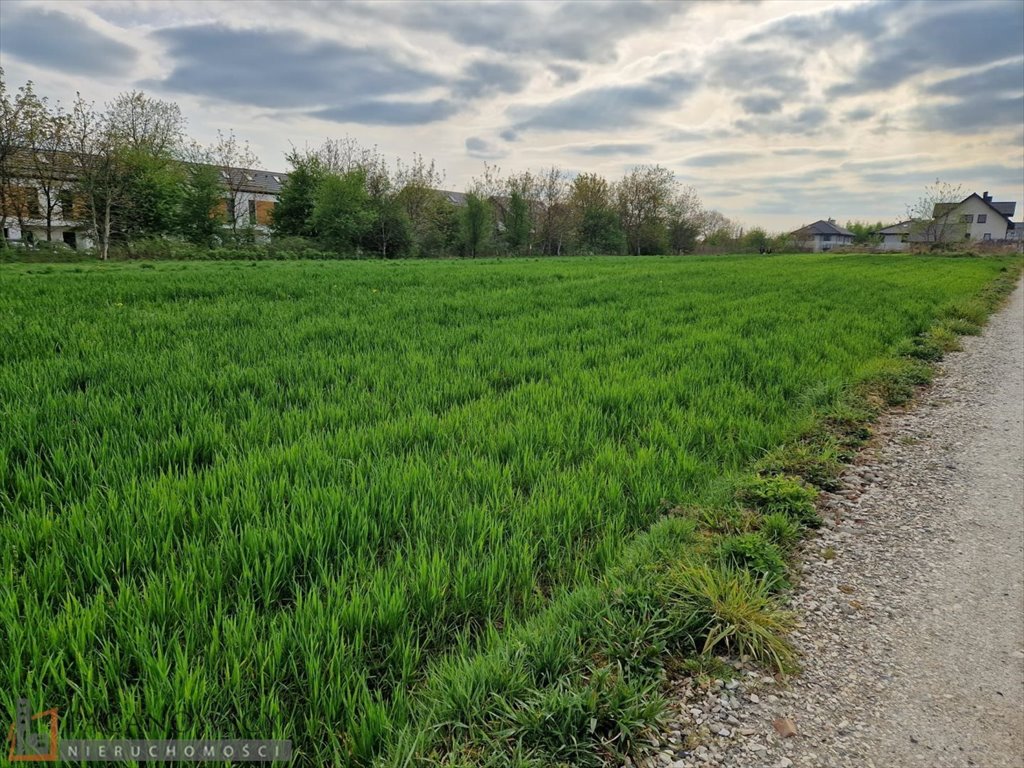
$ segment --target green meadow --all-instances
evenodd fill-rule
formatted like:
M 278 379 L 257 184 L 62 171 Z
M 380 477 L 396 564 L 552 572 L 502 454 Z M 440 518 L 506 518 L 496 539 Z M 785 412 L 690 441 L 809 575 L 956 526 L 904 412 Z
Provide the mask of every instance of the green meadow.
M 298 764 L 507 765 L 595 764 L 626 749 L 657 713 L 657 684 L 665 656 L 692 657 L 708 645 L 707 623 L 674 609 L 673 590 L 694 574 L 667 583 L 648 574 L 725 551 L 699 510 L 735 510 L 736 489 L 766 455 L 806 434 L 860 383 L 887 370 L 939 318 L 968 316 L 976 296 L 1017 262 L 992 258 L 828 255 L 363 262 L 181 262 L 0 266 L 0 708 L 13 713 L 17 697 L 58 709 L 66 738 L 289 738 Z M 772 537 L 755 522 L 730 552 L 748 552 L 750 535 L 783 553 L 791 545 L 776 514 Z

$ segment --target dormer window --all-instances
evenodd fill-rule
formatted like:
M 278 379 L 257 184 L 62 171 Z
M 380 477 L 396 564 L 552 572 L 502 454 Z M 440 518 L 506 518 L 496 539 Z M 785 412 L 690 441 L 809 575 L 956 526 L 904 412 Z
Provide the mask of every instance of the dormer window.
M 230 177 L 229 173 L 225 170 L 221 170 L 221 174 L 222 178 L 227 179 L 231 178 Z

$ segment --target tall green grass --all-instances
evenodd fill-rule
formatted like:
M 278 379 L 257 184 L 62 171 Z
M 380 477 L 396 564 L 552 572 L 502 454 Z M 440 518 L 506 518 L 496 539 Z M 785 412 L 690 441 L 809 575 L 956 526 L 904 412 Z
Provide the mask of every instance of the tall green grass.
M 460 762 L 481 764 L 586 762 L 595 756 L 579 735 L 596 734 L 609 750 L 627 742 L 656 712 L 653 679 L 630 670 L 650 667 L 657 652 L 732 637 L 715 610 L 731 610 L 745 577 L 722 576 L 720 600 L 669 609 L 664 597 L 706 582 L 708 575 L 681 564 L 704 546 L 691 521 L 663 518 L 669 509 L 727 504 L 738 473 L 804 430 L 851 385 L 945 313 L 967 306 L 1009 261 L 898 256 L 665 258 L 477 262 L 116 264 L 85 266 L 0 265 L 0 698 L 11 713 L 19 696 L 60 708 L 64 737 L 291 737 L 301 762 Z M 765 540 L 790 541 L 786 520 L 776 515 Z M 783 659 L 769 635 L 753 634 L 753 641 Z M 601 657 L 585 674 L 572 665 Z

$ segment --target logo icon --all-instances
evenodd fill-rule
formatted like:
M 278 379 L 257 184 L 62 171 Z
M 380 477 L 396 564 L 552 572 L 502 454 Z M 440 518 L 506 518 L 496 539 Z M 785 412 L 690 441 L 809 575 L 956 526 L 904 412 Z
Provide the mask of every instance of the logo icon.
M 57 709 L 53 708 L 31 715 L 27 699 L 19 699 L 17 705 L 16 718 L 9 728 L 8 737 L 10 748 L 8 757 L 11 762 L 55 762 L 58 758 L 58 716 Z

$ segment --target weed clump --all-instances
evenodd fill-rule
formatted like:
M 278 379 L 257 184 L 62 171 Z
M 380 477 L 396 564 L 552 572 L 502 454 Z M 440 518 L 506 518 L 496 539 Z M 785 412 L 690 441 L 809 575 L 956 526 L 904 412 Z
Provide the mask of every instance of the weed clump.
M 749 505 L 764 514 L 779 513 L 783 514 L 801 525 L 812 528 L 820 527 L 822 521 L 816 511 L 814 503 L 818 495 L 816 490 L 806 485 L 798 478 L 785 475 L 759 475 L 753 477 L 740 487 L 737 496 L 741 502 Z
M 765 580 L 746 572 L 720 566 L 704 564 L 683 567 L 672 573 L 672 585 L 680 601 L 687 605 L 698 635 L 703 641 L 701 652 L 707 655 L 721 649 L 733 654 L 750 656 L 758 662 L 782 672 L 793 671 L 795 654 L 783 635 L 792 627 L 792 615 L 780 607 Z
M 732 536 L 722 539 L 717 548 L 717 555 L 722 564 L 733 569 L 747 571 L 761 578 L 770 590 L 775 591 L 789 588 L 786 563 L 778 546 L 759 533 L 755 532 Z
M 764 539 L 784 551 L 788 551 L 795 547 L 802 537 L 802 531 L 801 526 L 792 520 L 788 515 L 776 512 L 761 517 L 759 532 Z
M 767 453 L 755 466 L 755 470 L 765 475 L 787 475 L 799 477 L 816 487 L 826 490 L 837 490 L 840 485 L 838 478 L 844 456 L 838 441 L 829 434 L 811 435 L 803 440 L 781 446 Z

